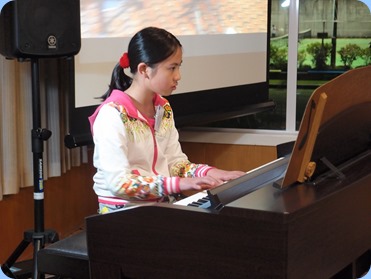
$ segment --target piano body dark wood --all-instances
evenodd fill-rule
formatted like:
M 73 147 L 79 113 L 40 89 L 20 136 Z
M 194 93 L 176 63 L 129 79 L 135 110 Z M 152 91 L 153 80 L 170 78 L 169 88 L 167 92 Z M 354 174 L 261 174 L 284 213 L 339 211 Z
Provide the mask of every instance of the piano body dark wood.
M 91 216 L 86 219 L 88 251 L 92 278 L 264 278 L 313 279 L 330 278 L 348 266 L 348 275 L 340 278 L 355 278 L 360 276 L 357 272 L 357 258 L 364 254 L 370 254 L 371 247 L 371 155 L 344 169 L 345 179 L 328 178 L 316 185 L 304 184 L 295 185 L 284 190 L 278 189 L 270 184 L 227 205 L 218 213 L 205 209 L 165 204 L 152 204 L 103 215 Z M 366 260 L 366 267 L 370 265 L 371 261 Z

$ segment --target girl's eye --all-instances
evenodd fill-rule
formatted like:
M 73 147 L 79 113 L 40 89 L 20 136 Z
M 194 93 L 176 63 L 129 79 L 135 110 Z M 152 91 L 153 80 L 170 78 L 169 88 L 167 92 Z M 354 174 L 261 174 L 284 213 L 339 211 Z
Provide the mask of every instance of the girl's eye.
M 176 69 L 180 68 L 180 65 L 176 65 L 172 66 L 169 68 L 171 71 L 175 71 Z

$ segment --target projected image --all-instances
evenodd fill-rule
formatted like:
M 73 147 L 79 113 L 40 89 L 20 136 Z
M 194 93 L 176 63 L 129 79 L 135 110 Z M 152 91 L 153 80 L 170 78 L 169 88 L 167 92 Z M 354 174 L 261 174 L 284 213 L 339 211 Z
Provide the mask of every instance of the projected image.
M 176 35 L 224 34 L 257 33 L 266 32 L 267 28 L 267 6 L 266 1 L 256 0 L 252 0 L 248 1 L 244 0 L 189 0 L 175 1 L 153 0 L 81 0 L 81 34 L 83 38 L 116 37 L 129 37 L 142 28 L 148 26 L 155 26 L 164 28 Z
M 137 31 L 148 26 L 154 26 L 166 29 L 178 37 L 183 47 L 182 79 L 174 95 L 179 94 L 266 82 L 267 70 L 267 57 L 268 1 L 254 0 L 106 0 L 80 0 L 82 45 L 81 50 L 75 61 L 76 76 L 75 80 L 76 92 L 75 103 L 76 107 L 81 107 L 98 104 L 99 100 L 94 97 L 101 95 L 106 89 L 112 70 L 118 59 L 126 49 L 130 39 Z

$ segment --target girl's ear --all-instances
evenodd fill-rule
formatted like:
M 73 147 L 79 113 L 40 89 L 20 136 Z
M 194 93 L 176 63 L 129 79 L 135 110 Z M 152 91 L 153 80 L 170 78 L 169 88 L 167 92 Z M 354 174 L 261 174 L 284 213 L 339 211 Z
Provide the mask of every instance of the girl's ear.
M 137 71 L 139 75 L 144 76 L 145 78 L 149 78 L 148 77 L 147 71 L 148 67 L 145 63 L 139 63 L 138 66 L 138 71 Z

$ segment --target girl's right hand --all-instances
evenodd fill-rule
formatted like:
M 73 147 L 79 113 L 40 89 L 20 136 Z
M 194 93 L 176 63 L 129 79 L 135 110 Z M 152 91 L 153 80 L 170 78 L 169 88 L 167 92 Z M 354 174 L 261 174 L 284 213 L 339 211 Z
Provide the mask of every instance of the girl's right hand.
M 210 176 L 206 176 L 204 177 L 184 178 L 180 178 L 179 185 L 181 191 L 192 190 L 196 190 L 198 191 L 213 188 L 222 184 L 224 182 Z

